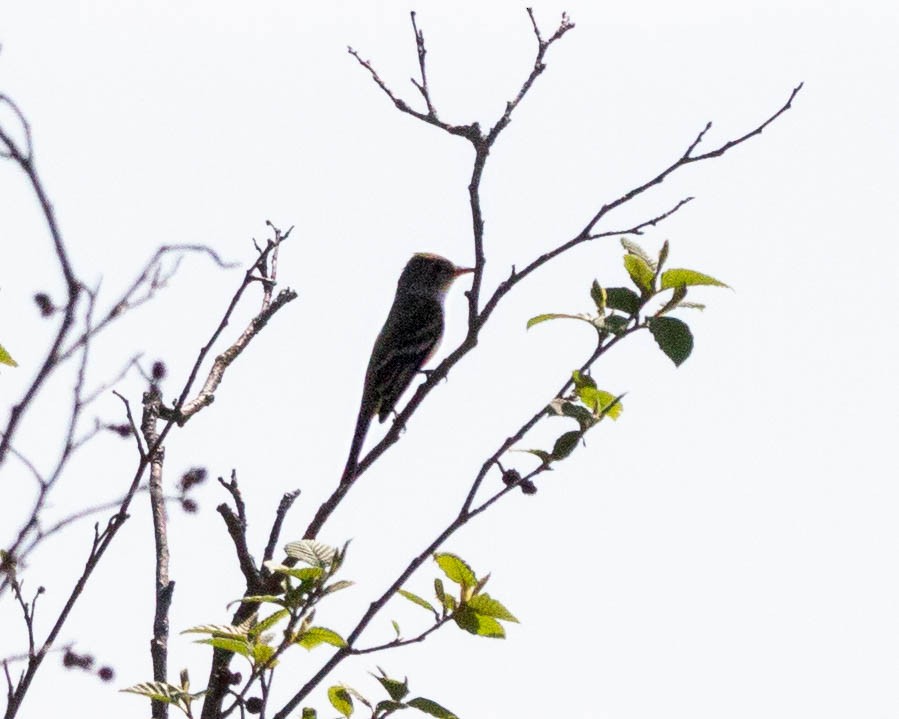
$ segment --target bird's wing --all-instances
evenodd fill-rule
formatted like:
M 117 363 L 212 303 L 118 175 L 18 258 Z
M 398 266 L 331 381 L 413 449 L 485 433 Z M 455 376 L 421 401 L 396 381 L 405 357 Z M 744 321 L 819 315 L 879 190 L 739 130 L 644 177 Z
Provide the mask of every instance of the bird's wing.
M 376 342 L 367 373 L 366 386 L 372 389 L 372 400 L 380 421 L 384 422 L 417 373 L 437 348 L 443 332 L 443 311 L 439 302 L 431 298 L 406 296 L 401 302 L 395 302 Z

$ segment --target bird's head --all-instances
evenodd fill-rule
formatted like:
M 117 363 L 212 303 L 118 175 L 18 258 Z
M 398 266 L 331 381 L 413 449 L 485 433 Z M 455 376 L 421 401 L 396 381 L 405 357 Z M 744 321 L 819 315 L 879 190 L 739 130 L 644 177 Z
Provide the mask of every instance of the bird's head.
M 412 294 L 442 297 L 456 278 L 463 274 L 473 272 L 474 268 L 458 267 L 444 257 L 430 253 L 416 253 L 408 262 L 398 282 L 398 290 Z

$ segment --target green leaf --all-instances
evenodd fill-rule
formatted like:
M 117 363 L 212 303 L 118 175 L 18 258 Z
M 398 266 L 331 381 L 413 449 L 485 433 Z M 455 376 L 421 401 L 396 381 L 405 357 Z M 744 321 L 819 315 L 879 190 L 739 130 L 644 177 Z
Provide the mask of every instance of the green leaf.
M 267 644 L 256 643 L 252 649 L 251 656 L 254 666 L 259 667 L 271 667 L 276 666 L 276 662 L 271 661 L 275 653 L 275 647 Z
M 403 703 L 390 700 L 383 700 L 378 702 L 375 708 L 377 713 L 374 716 L 380 717 L 387 716 L 391 713 L 407 708 L 407 705 L 403 704 Z
M 676 366 L 680 366 L 691 354 L 693 347 L 693 336 L 688 326 L 681 320 L 671 317 L 659 317 L 650 319 L 649 329 L 661 350 L 673 361 Z
M 588 429 L 596 423 L 596 419 L 591 411 L 585 407 L 568 401 L 563 401 L 560 406 L 561 413 L 566 416 L 576 419 L 582 431 Z
M 432 700 L 422 697 L 418 697 L 410 700 L 407 705 L 431 716 L 437 717 L 440 719 L 459 719 L 456 715 Z
M 583 435 L 582 431 L 568 431 L 557 439 L 554 445 L 552 453 L 552 459 L 559 460 L 566 458 L 572 452 Z
M 503 604 L 486 593 L 482 593 L 471 598 L 466 604 L 473 609 L 480 615 L 518 623 L 517 618 L 505 608 Z
M 605 319 L 605 328 L 610 332 L 617 335 L 622 333 L 626 328 L 629 321 L 629 318 L 616 314 L 610 314 Z
M 623 405 L 621 401 L 625 395 L 624 393 L 617 396 L 612 396 L 611 394 L 600 391 L 604 395 L 611 399 L 607 401 L 605 397 L 600 405 L 601 407 L 600 413 L 601 417 L 609 416 L 612 420 L 617 420 L 623 411 Z
M 624 255 L 624 265 L 635 285 L 640 289 L 643 296 L 648 296 L 653 294 L 654 273 L 650 266 L 639 256 L 631 254 Z
M 404 699 L 408 692 L 408 682 L 406 678 L 401 682 L 397 680 L 381 676 L 373 675 L 381 684 L 387 692 L 391 699 L 398 702 Z
M 442 581 L 439 577 L 434 579 L 434 583 L 435 595 L 439 601 L 443 604 L 445 599 L 445 593 L 444 586 Z
M 600 315 L 604 315 L 607 302 L 607 298 L 606 291 L 599 285 L 598 281 L 594 280 L 591 287 L 591 297 L 593 300 Z
M 689 286 L 700 285 L 707 285 L 725 287 L 729 287 L 728 285 L 708 275 L 690 269 L 674 268 L 661 273 L 661 289 L 667 289 L 674 288 L 683 285 Z
M 245 640 L 234 639 L 221 637 L 214 637 L 205 639 L 197 640 L 196 643 L 200 643 L 207 644 L 216 648 L 225 650 L 249 658 L 250 656 L 250 644 Z
M 329 687 L 327 692 L 328 698 L 332 706 L 345 717 L 348 718 L 352 715 L 354 709 L 352 699 L 347 689 L 339 685 Z
M 354 585 L 354 581 L 344 580 L 340 580 L 329 585 L 324 588 L 323 594 L 330 594 L 336 592 Z
M 665 240 L 659 253 L 658 263 L 656 269 L 656 271 L 662 267 L 666 261 L 668 257 L 670 248 L 668 240 Z
M 243 638 L 247 636 L 248 630 L 242 626 L 206 624 L 207 625 L 198 625 L 182 631 L 181 634 L 196 633 L 210 634 L 214 636 Z
M 187 704 L 191 700 L 191 696 L 178 687 L 162 682 L 143 682 L 119 691 L 126 693 L 134 693 L 158 701 L 166 703 L 177 703 L 184 700 Z
M 281 609 L 260 621 L 251 629 L 250 636 L 257 637 L 270 629 L 279 622 L 290 614 L 287 609 Z
M 332 630 L 322 627 L 312 627 L 300 632 L 294 642 L 307 649 L 311 649 L 324 643 L 337 647 L 346 647 L 347 643 L 340 635 Z
M 16 362 L 5 348 L 0 344 L 0 364 L 2 364 L 14 367 L 18 366 L 17 362 Z
M 599 415 L 608 416 L 613 419 L 617 419 L 623 410 L 622 406 L 615 396 L 606 391 L 593 388 L 584 388 L 578 391 L 578 395 L 580 400 L 591 409 L 594 415 Z
M 671 298 L 654 314 L 655 318 L 661 316 L 677 308 L 686 296 L 687 294 L 687 285 L 681 284 L 674 288 Z
M 467 604 L 458 607 L 460 608 L 454 613 L 453 618 L 457 625 L 464 630 L 474 635 L 492 638 L 505 638 L 505 630 L 499 622 L 492 617 L 479 614 Z
M 591 320 L 587 317 L 583 316 L 561 313 L 546 313 L 530 318 L 527 322 L 526 328 L 528 329 L 537 324 L 554 319 L 566 318 L 584 321 L 592 324 Z
M 608 308 L 621 311 L 630 316 L 635 314 L 639 311 L 641 304 L 641 299 L 634 291 L 629 288 L 623 287 L 606 288 L 607 304 Z
M 264 566 L 272 572 L 281 574 L 292 577 L 301 581 L 314 581 L 322 577 L 324 573 L 324 569 L 318 566 L 310 567 L 292 567 L 272 562 L 266 562 Z
M 644 261 L 655 273 L 656 267 L 655 260 L 636 242 L 623 237 L 622 237 L 620 241 L 623 248 L 631 255 L 635 255 Z
M 308 707 L 303 707 L 301 714 L 301 719 L 317 719 L 317 713 L 315 709 Z
M 290 557 L 306 563 L 312 566 L 324 568 L 333 561 L 337 552 L 336 548 L 311 540 L 299 540 L 299 541 L 288 543 L 284 548 L 285 553 Z
M 243 597 L 235 602 L 231 602 L 230 604 L 239 603 L 269 603 L 283 606 L 284 604 L 283 596 L 279 595 L 249 595 L 244 597 Z
M 392 625 L 394 629 L 397 640 L 401 637 L 401 633 L 399 624 L 394 620 L 391 620 Z
M 477 577 L 473 571 L 466 562 L 456 555 L 448 553 L 435 553 L 433 557 L 444 573 L 451 581 L 464 587 L 474 587 L 477 583 Z
M 435 608 L 426 600 L 419 596 L 411 592 L 399 588 L 398 593 L 409 601 L 426 609 L 427 609 L 436 614 L 437 612 Z
M 590 375 L 583 373 L 579 370 L 574 370 L 572 373 L 572 380 L 574 383 L 577 390 L 585 387 L 596 388 L 595 380 Z

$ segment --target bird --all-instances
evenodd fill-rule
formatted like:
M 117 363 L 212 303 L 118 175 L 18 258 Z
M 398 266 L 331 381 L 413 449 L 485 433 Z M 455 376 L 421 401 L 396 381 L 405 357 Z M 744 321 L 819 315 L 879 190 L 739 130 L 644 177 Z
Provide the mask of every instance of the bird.
M 399 278 L 394 299 L 386 320 L 374 344 L 365 376 L 361 402 L 350 451 L 341 484 L 347 484 L 354 480 L 359 456 L 372 420 L 376 414 L 382 424 L 394 410 L 397 403 L 416 375 L 435 352 L 442 338 L 444 327 L 444 298 L 453 281 L 461 275 L 474 272 L 474 268 L 459 267 L 444 257 L 430 253 L 416 253 L 410 258 Z

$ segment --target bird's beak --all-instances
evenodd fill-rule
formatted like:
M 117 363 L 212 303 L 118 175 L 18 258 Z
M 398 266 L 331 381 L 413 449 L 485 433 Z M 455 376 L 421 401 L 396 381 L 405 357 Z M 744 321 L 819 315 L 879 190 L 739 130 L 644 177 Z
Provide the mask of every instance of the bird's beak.
M 453 276 L 455 278 L 461 275 L 474 272 L 475 268 L 456 267 L 454 271 Z

